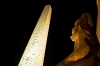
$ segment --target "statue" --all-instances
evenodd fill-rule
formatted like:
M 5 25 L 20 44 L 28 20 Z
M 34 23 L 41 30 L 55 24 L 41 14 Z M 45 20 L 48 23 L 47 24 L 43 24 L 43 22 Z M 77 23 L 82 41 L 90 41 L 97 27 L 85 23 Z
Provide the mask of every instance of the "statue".
M 100 66 L 100 45 L 98 39 L 96 35 L 96 32 L 94 30 L 91 18 L 89 14 L 90 13 L 83 13 L 81 17 L 75 22 L 75 26 L 72 30 L 72 36 L 70 36 L 71 40 L 74 41 L 74 51 L 66 58 L 61 62 L 56 65 L 57 66 Z
M 70 36 L 71 40 L 74 41 L 74 51 L 66 58 L 61 62 L 56 65 L 57 66 L 100 66 L 100 27 L 99 29 L 100 25 L 100 0 L 96 0 L 98 10 L 97 23 L 97 28 L 95 33 L 91 18 L 89 14 L 90 13 L 83 13 L 81 17 L 75 22 L 75 26 L 72 30 L 72 36 Z

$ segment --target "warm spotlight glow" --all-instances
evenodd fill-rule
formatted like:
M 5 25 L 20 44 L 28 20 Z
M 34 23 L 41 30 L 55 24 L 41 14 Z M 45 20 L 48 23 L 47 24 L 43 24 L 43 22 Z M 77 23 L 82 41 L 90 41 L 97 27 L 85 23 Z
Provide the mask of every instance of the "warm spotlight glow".
M 48 33 L 50 21 L 51 15 L 52 10 L 50 5 L 46 5 L 48 6 L 45 6 L 43 11 L 40 17 L 34 30 L 27 45 L 25 50 L 19 63 L 18 66 L 43 66 L 43 64 L 45 52 L 46 45 Z
M 96 0 L 96 4 L 98 5 L 98 0 Z
M 97 0 L 98 13 L 97 22 L 97 36 L 100 44 L 100 0 Z

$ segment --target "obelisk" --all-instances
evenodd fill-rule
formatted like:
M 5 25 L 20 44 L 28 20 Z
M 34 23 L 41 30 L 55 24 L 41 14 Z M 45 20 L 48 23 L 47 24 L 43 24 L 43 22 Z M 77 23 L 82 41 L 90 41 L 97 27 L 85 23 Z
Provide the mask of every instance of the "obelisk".
M 43 66 L 44 59 L 46 46 L 47 39 L 49 28 L 51 16 L 52 9 L 50 5 L 46 5 L 44 8 L 42 13 L 38 21 L 32 34 L 26 47 L 21 59 L 18 65 L 19 66 Z
M 97 6 L 98 10 L 97 17 L 97 31 L 96 29 L 97 33 L 96 31 L 99 42 L 100 44 L 100 0 L 97 0 Z

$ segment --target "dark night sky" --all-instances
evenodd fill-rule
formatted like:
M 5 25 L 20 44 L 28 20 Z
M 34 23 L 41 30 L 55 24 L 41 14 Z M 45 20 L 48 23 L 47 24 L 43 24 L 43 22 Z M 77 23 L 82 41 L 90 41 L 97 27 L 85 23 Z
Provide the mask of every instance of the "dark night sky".
M 51 4 L 52 10 L 52 14 L 51 18 L 49 31 L 48 35 L 48 39 L 47 43 L 45 56 L 44 61 L 44 66 L 53 66 L 60 62 L 61 61 L 65 58 L 72 52 L 74 48 L 73 49 L 74 44 L 71 40 L 70 38 L 71 34 L 71 30 L 74 26 L 74 22 L 80 17 L 81 17 L 82 14 L 86 12 L 89 12 L 92 18 L 94 25 L 95 27 L 96 23 L 97 9 L 95 0 L 91 0 L 91 3 L 90 0 L 67 0 L 48 0 L 44 1 L 40 0 L 34 0 L 33 2 L 21 1 L 17 1 L 10 4 L 6 5 L 5 11 L 6 19 L 4 19 L 4 26 L 1 28 L 3 28 L 4 36 L 7 37 L 2 40 L 4 40 L 4 44 L 3 45 L 7 47 L 6 50 L 2 50 L 6 52 L 3 52 L 5 59 L 4 62 L 9 62 L 6 66 L 17 66 L 19 62 L 25 48 L 27 44 L 33 30 L 38 20 L 43 9 L 45 5 L 50 4 Z M 4 66 L 5 66 L 6 63 L 3 65 Z M 9 53 L 4 53 L 7 52 Z M 2 46 L 1 47 L 2 49 Z

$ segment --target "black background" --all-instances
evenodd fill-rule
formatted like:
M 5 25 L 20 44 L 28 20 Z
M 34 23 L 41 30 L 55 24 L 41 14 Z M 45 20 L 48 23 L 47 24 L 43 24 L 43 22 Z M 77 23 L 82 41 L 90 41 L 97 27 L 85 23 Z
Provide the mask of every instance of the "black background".
M 2 62 L 0 62 L 4 64 L 1 66 L 17 66 L 20 60 L 26 46 L 32 33 L 33 29 L 34 29 L 37 22 L 43 9 L 45 5 L 50 4 L 51 4 L 52 9 L 52 13 L 51 17 L 50 26 L 49 30 L 47 43 L 45 55 L 44 61 L 44 65 L 42 66 L 53 66 L 60 62 L 61 61 L 65 58 L 72 52 L 74 48 L 74 44 L 71 40 L 70 38 L 71 34 L 71 30 L 74 26 L 74 22 L 84 13 L 89 12 L 92 18 L 93 23 L 95 28 L 96 28 L 97 9 L 97 8 L 95 0 L 34 0 L 30 2 L 28 1 L 14 1 L 3 3 L 5 4 L 1 5 L 5 7 L 2 9 L 3 13 L 2 11 L 3 16 L 1 17 L 4 17 L 1 25 L 2 30 L 1 33 L 4 33 L 0 35 L 4 37 L 1 37 L 3 43 L 1 43 L 1 58 L 3 58 Z

